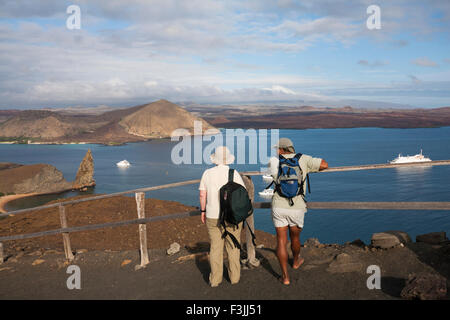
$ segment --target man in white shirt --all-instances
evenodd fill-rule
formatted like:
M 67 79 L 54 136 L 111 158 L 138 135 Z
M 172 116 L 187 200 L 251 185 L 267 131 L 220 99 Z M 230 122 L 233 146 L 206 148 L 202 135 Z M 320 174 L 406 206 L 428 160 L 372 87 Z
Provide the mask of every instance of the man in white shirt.
M 211 156 L 211 160 L 216 166 L 205 171 L 202 176 L 199 187 L 200 195 L 201 220 L 207 227 L 211 243 L 209 256 L 211 271 L 209 278 L 210 285 L 215 288 L 222 282 L 223 270 L 223 248 L 225 247 L 227 252 L 229 265 L 228 270 L 229 277 L 232 284 L 238 283 L 240 279 L 240 250 L 236 248 L 229 236 L 222 239 L 223 227 L 219 225 L 220 205 L 220 188 L 228 182 L 229 165 L 234 161 L 234 157 L 226 147 L 218 147 Z M 242 227 L 242 221 L 238 227 L 232 225 L 226 224 L 227 229 L 240 243 Z M 239 173 L 235 169 L 233 181 L 246 187 Z
M 278 192 L 274 192 L 272 200 L 272 217 L 277 235 L 277 255 L 282 271 L 281 282 L 286 285 L 290 284 L 287 268 L 288 255 L 287 248 L 288 237 L 287 234 L 288 229 L 291 240 L 291 248 L 294 258 L 292 267 L 297 270 L 305 260 L 300 257 L 300 233 L 303 227 L 304 215 L 307 210 L 303 195 L 300 194 L 292 198 L 292 202 L 288 199 L 281 196 Z M 303 187 L 305 191 L 307 187 L 306 175 L 311 172 L 316 172 L 328 168 L 328 164 L 325 160 L 318 158 L 314 158 L 308 155 L 302 155 L 298 161 L 302 173 Z M 281 138 L 277 144 L 278 154 L 286 158 L 293 158 L 296 154 L 292 141 L 287 138 Z M 279 159 L 272 157 L 269 161 L 269 170 L 275 182 L 277 180 L 279 163 Z

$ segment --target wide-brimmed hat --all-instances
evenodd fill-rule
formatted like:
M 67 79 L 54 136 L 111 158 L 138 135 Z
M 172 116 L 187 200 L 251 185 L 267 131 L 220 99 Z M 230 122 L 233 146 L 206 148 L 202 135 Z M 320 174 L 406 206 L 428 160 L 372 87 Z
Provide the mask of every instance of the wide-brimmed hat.
M 228 148 L 224 146 L 220 146 L 215 149 L 215 153 L 210 155 L 211 162 L 217 165 L 222 164 L 229 164 L 233 163 L 235 159 L 234 155 L 232 155 Z

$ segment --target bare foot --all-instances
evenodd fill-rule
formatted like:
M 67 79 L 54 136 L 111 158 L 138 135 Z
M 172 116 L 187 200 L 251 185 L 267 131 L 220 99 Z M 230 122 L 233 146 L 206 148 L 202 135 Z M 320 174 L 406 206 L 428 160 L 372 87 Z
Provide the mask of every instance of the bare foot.
M 293 263 L 293 269 L 297 269 L 304 263 L 304 259 L 299 257 L 298 261 L 296 262 L 295 260 Z
M 290 285 L 290 280 L 288 278 L 284 278 L 282 275 L 280 278 L 279 276 L 279 280 L 282 284 L 286 285 Z

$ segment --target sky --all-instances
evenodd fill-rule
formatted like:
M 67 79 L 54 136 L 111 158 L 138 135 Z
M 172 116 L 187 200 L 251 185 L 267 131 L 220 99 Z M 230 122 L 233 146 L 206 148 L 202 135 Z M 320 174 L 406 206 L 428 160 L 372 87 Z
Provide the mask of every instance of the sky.
M 270 104 L 338 106 L 342 105 L 415 107 L 426 108 L 450 106 L 450 1 L 446 0 L 345 0 L 188 0 L 110 0 L 106 1 L 90 0 L 0 0 L 0 109 L 104 105 L 117 106 L 131 106 L 163 99 L 181 103 L 224 104 L 266 103 Z M 73 24 L 73 11 L 67 12 L 69 5 L 77 5 L 80 10 L 80 29 L 67 28 L 67 20 Z M 380 29 L 368 28 L 368 22 L 373 25 L 373 11 L 367 11 L 372 4 L 380 9 Z

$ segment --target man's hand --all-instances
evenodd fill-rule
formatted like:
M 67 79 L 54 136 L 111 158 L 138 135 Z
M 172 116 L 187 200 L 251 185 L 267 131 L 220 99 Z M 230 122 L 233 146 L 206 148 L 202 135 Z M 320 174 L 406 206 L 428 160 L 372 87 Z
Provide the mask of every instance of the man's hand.
M 199 195 L 200 209 L 202 210 L 206 210 L 203 208 L 206 208 L 207 193 L 206 190 L 200 190 Z M 204 225 L 206 221 L 206 214 L 207 213 L 203 212 L 201 214 L 201 220 Z
M 319 171 L 322 170 L 327 169 L 328 167 L 328 163 L 326 161 L 322 159 L 320 166 Z
M 206 214 L 207 213 L 203 212 L 201 214 L 201 220 L 204 225 L 206 221 Z

